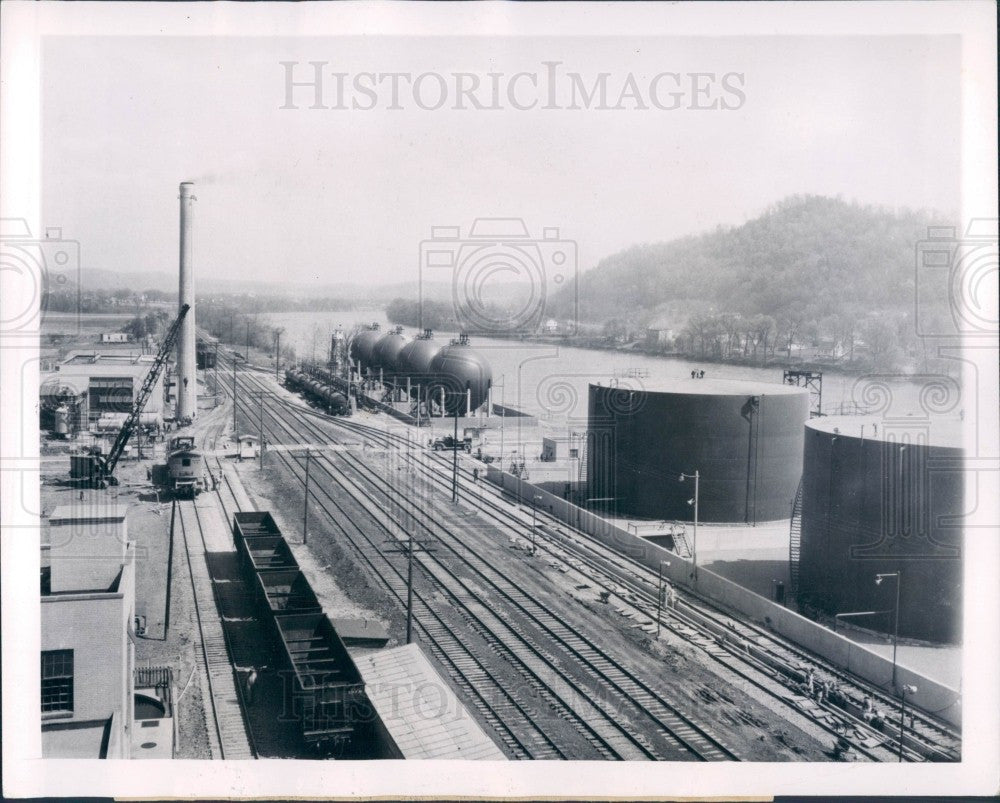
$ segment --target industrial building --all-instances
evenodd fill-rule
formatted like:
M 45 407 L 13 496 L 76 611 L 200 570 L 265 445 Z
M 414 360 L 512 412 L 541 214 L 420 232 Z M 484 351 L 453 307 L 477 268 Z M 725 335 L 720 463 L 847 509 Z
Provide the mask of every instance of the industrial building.
M 899 420 L 838 416 L 813 419 L 805 427 L 801 511 L 801 544 L 798 595 L 800 606 L 842 618 L 861 626 L 893 633 L 897 625 L 899 636 L 950 644 L 961 640 L 963 473 L 964 452 L 960 447 L 960 421 L 907 419 Z
M 602 500 L 602 509 L 612 513 L 658 519 L 693 520 L 696 500 L 700 520 L 708 522 L 756 522 L 789 518 L 801 471 L 803 426 L 809 416 L 807 390 L 794 387 L 760 382 L 682 378 L 639 390 L 596 384 L 589 385 L 587 473 L 589 499 Z M 694 485 L 694 473 L 699 474 L 697 494 Z M 692 475 L 683 482 L 680 474 Z
M 41 594 L 41 707 L 43 756 L 63 758 L 130 758 L 134 714 L 133 681 L 134 653 L 135 573 L 133 545 L 128 541 L 125 507 L 113 504 L 57 506 L 48 519 L 48 543 L 42 546 Z
M 54 373 L 43 375 L 40 390 L 43 428 L 49 428 L 45 417 L 60 407 L 67 408 L 71 429 L 75 431 L 88 429 L 104 416 L 111 414 L 126 414 L 130 411 L 142 385 L 155 360 L 155 356 L 127 353 L 79 352 L 70 353 Z M 162 423 L 164 408 L 162 374 L 155 384 L 144 410 L 147 419 Z

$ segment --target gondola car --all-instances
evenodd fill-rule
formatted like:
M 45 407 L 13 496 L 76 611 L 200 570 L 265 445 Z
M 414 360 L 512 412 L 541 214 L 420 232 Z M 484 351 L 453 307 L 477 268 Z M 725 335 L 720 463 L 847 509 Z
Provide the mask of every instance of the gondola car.
M 193 498 L 207 487 L 206 478 L 206 464 L 204 454 L 196 448 L 194 436 L 177 436 L 170 440 L 168 448 L 168 480 L 171 491 L 178 496 L 189 496 Z

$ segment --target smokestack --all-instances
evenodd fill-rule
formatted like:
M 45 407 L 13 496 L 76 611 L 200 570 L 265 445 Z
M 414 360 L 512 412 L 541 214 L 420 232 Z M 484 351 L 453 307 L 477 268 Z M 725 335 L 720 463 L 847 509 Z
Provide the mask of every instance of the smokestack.
M 180 186 L 180 255 L 179 278 L 179 305 L 188 304 L 190 308 L 183 321 L 177 339 L 177 392 L 176 419 L 193 418 L 197 417 L 196 340 L 195 300 L 193 266 L 193 205 L 196 198 L 193 194 L 194 182 L 182 182 Z

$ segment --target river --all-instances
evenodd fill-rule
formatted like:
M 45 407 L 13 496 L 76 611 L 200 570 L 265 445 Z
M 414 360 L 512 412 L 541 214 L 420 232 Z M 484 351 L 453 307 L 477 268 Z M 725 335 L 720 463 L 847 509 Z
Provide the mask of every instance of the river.
M 621 386 L 638 389 L 672 378 L 689 377 L 693 368 L 703 368 L 709 377 L 782 383 L 782 369 L 719 364 L 625 352 L 557 346 L 474 337 L 471 344 L 488 359 L 493 369 L 495 401 L 505 403 L 556 425 L 584 425 L 587 414 L 587 387 L 590 382 L 607 384 L 615 376 Z M 906 378 L 899 375 L 854 376 L 830 372 L 823 374 L 823 411 L 832 412 L 844 405 L 857 404 L 888 416 L 896 416 L 957 413 L 961 402 L 957 382 L 945 377 Z M 348 332 L 357 324 L 377 322 L 385 329 L 390 327 L 383 310 L 337 312 L 273 313 L 266 316 L 271 325 L 283 327 L 282 343 L 294 347 L 300 359 L 326 359 L 330 335 L 338 325 Z M 445 344 L 454 334 L 436 332 L 436 339 Z M 403 334 L 410 338 L 417 331 L 407 326 Z

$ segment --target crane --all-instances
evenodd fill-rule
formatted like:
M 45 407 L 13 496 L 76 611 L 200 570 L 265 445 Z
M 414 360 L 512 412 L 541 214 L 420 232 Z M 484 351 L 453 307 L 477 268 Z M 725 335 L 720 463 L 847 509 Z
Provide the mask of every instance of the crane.
M 168 357 L 173 348 L 183 320 L 190 308 L 189 304 L 183 304 L 179 310 L 178 316 L 171 325 L 151 367 L 135 399 L 130 413 L 118 434 L 107 456 L 98 462 L 95 480 L 100 487 L 118 484 L 113 472 L 127 444 L 139 423 L 141 414 L 166 363 Z

